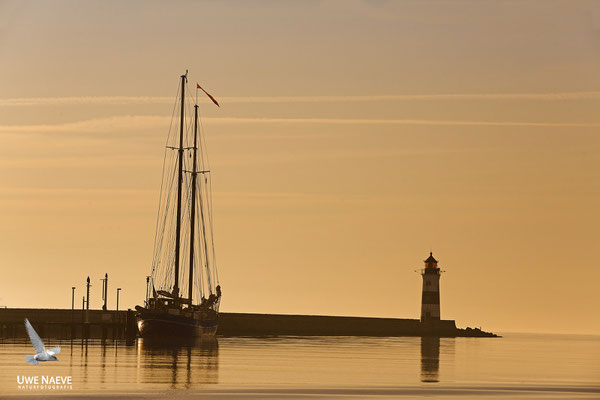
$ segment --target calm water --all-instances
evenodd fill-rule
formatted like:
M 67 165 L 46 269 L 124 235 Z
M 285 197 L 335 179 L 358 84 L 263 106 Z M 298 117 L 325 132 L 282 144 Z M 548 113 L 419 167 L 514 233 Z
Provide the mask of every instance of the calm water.
M 384 398 L 432 396 L 459 398 L 469 395 L 473 398 L 600 398 L 600 336 L 505 334 L 504 338 L 357 338 L 353 337 L 275 338 L 220 338 L 214 343 L 164 347 L 138 341 L 133 345 L 111 342 L 104 345 L 96 341 L 86 343 L 45 340 L 46 347 L 63 346 L 58 362 L 48 362 L 36 367 L 24 363 L 24 355 L 31 354 L 33 349 L 28 341 L 5 341 L 0 344 L 0 396 L 31 394 L 81 395 L 86 394 L 171 394 L 209 398 Z M 18 390 L 17 376 L 72 376 L 72 390 Z

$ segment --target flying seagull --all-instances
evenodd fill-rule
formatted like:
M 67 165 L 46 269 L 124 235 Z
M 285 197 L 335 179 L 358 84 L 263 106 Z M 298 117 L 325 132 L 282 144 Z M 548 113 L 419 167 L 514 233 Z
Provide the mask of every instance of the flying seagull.
M 58 361 L 54 354 L 60 354 L 60 347 L 55 347 L 47 351 L 41 339 L 32 326 L 26 317 L 25 321 L 25 327 L 29 336 L 33 346 L 36 352 L 36 355 L 26 355 L 24 360 L 28 363 L 32 365 L 38 365 L 40 361 Z

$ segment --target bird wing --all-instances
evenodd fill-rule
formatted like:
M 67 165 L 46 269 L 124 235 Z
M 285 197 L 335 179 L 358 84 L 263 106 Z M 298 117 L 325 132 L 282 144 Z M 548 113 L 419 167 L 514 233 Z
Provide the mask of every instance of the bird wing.
M 30 364 L 33 365 L 37 365 L 39 364 L 38 360 L 35 359 L 35 356 L 30 355 L 26 355 L 25 357 L 25 361 Z
M 25 325 L 26 329 L 37 355 L 38 354 L 42 353 L 45 351 L 45 347 L 41 339 L 32 326 L 26 317 L 25 321 Z
M 61 347 L 59 346 L 52 348 L 48 350 L 47 351 L 48 354 L 53 355 L 59 354 L 61 350 Z

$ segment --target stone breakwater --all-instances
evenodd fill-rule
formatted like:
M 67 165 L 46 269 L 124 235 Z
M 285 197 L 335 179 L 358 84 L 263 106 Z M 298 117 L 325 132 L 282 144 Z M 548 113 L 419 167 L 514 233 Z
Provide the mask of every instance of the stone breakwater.
M 247 313 L 221 313 L 218 332 L 219 336 L 398 336 L 480 337 L 496 337 L 496 335 L 476 328 L 458 329 L 454 320 L 444 320 L 422 324 L 418 319 L 381 318 L 309 315 L 265 314 Z M 68 339 L 88 338 L 93 339 L 135 339 L 137 332 L 133 310 L 120 311 L 53 309 L 8 309 L 0 309 L 0 338 L 14 338 L 27 337 L 23 323 L 27 317 L 41 336 Z

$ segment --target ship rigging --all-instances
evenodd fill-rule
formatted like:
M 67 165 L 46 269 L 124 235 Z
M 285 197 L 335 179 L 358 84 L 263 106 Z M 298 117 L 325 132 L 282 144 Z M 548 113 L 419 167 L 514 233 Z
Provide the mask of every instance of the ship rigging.
M 187 72 L 181 76 L 176 103 L 174 107 L 165 148 L 159 206 L 157 215 L 152 268 L 149 284 L 152 290 L 147 290 L 144 307 L 136 306 L 139 331 L 142 336 L 210 336 L 216 334 L 221 296 L 221 289 L 218 276 L 213 231 L 212 182 L 197 98 L 199 88 L 218 106 L 218 102 L 197 83 L 196 88 L 196 100 L 194 104 L 186 96 L 188 89 Z M 174 124 L 178 107 L 179 123 Z

